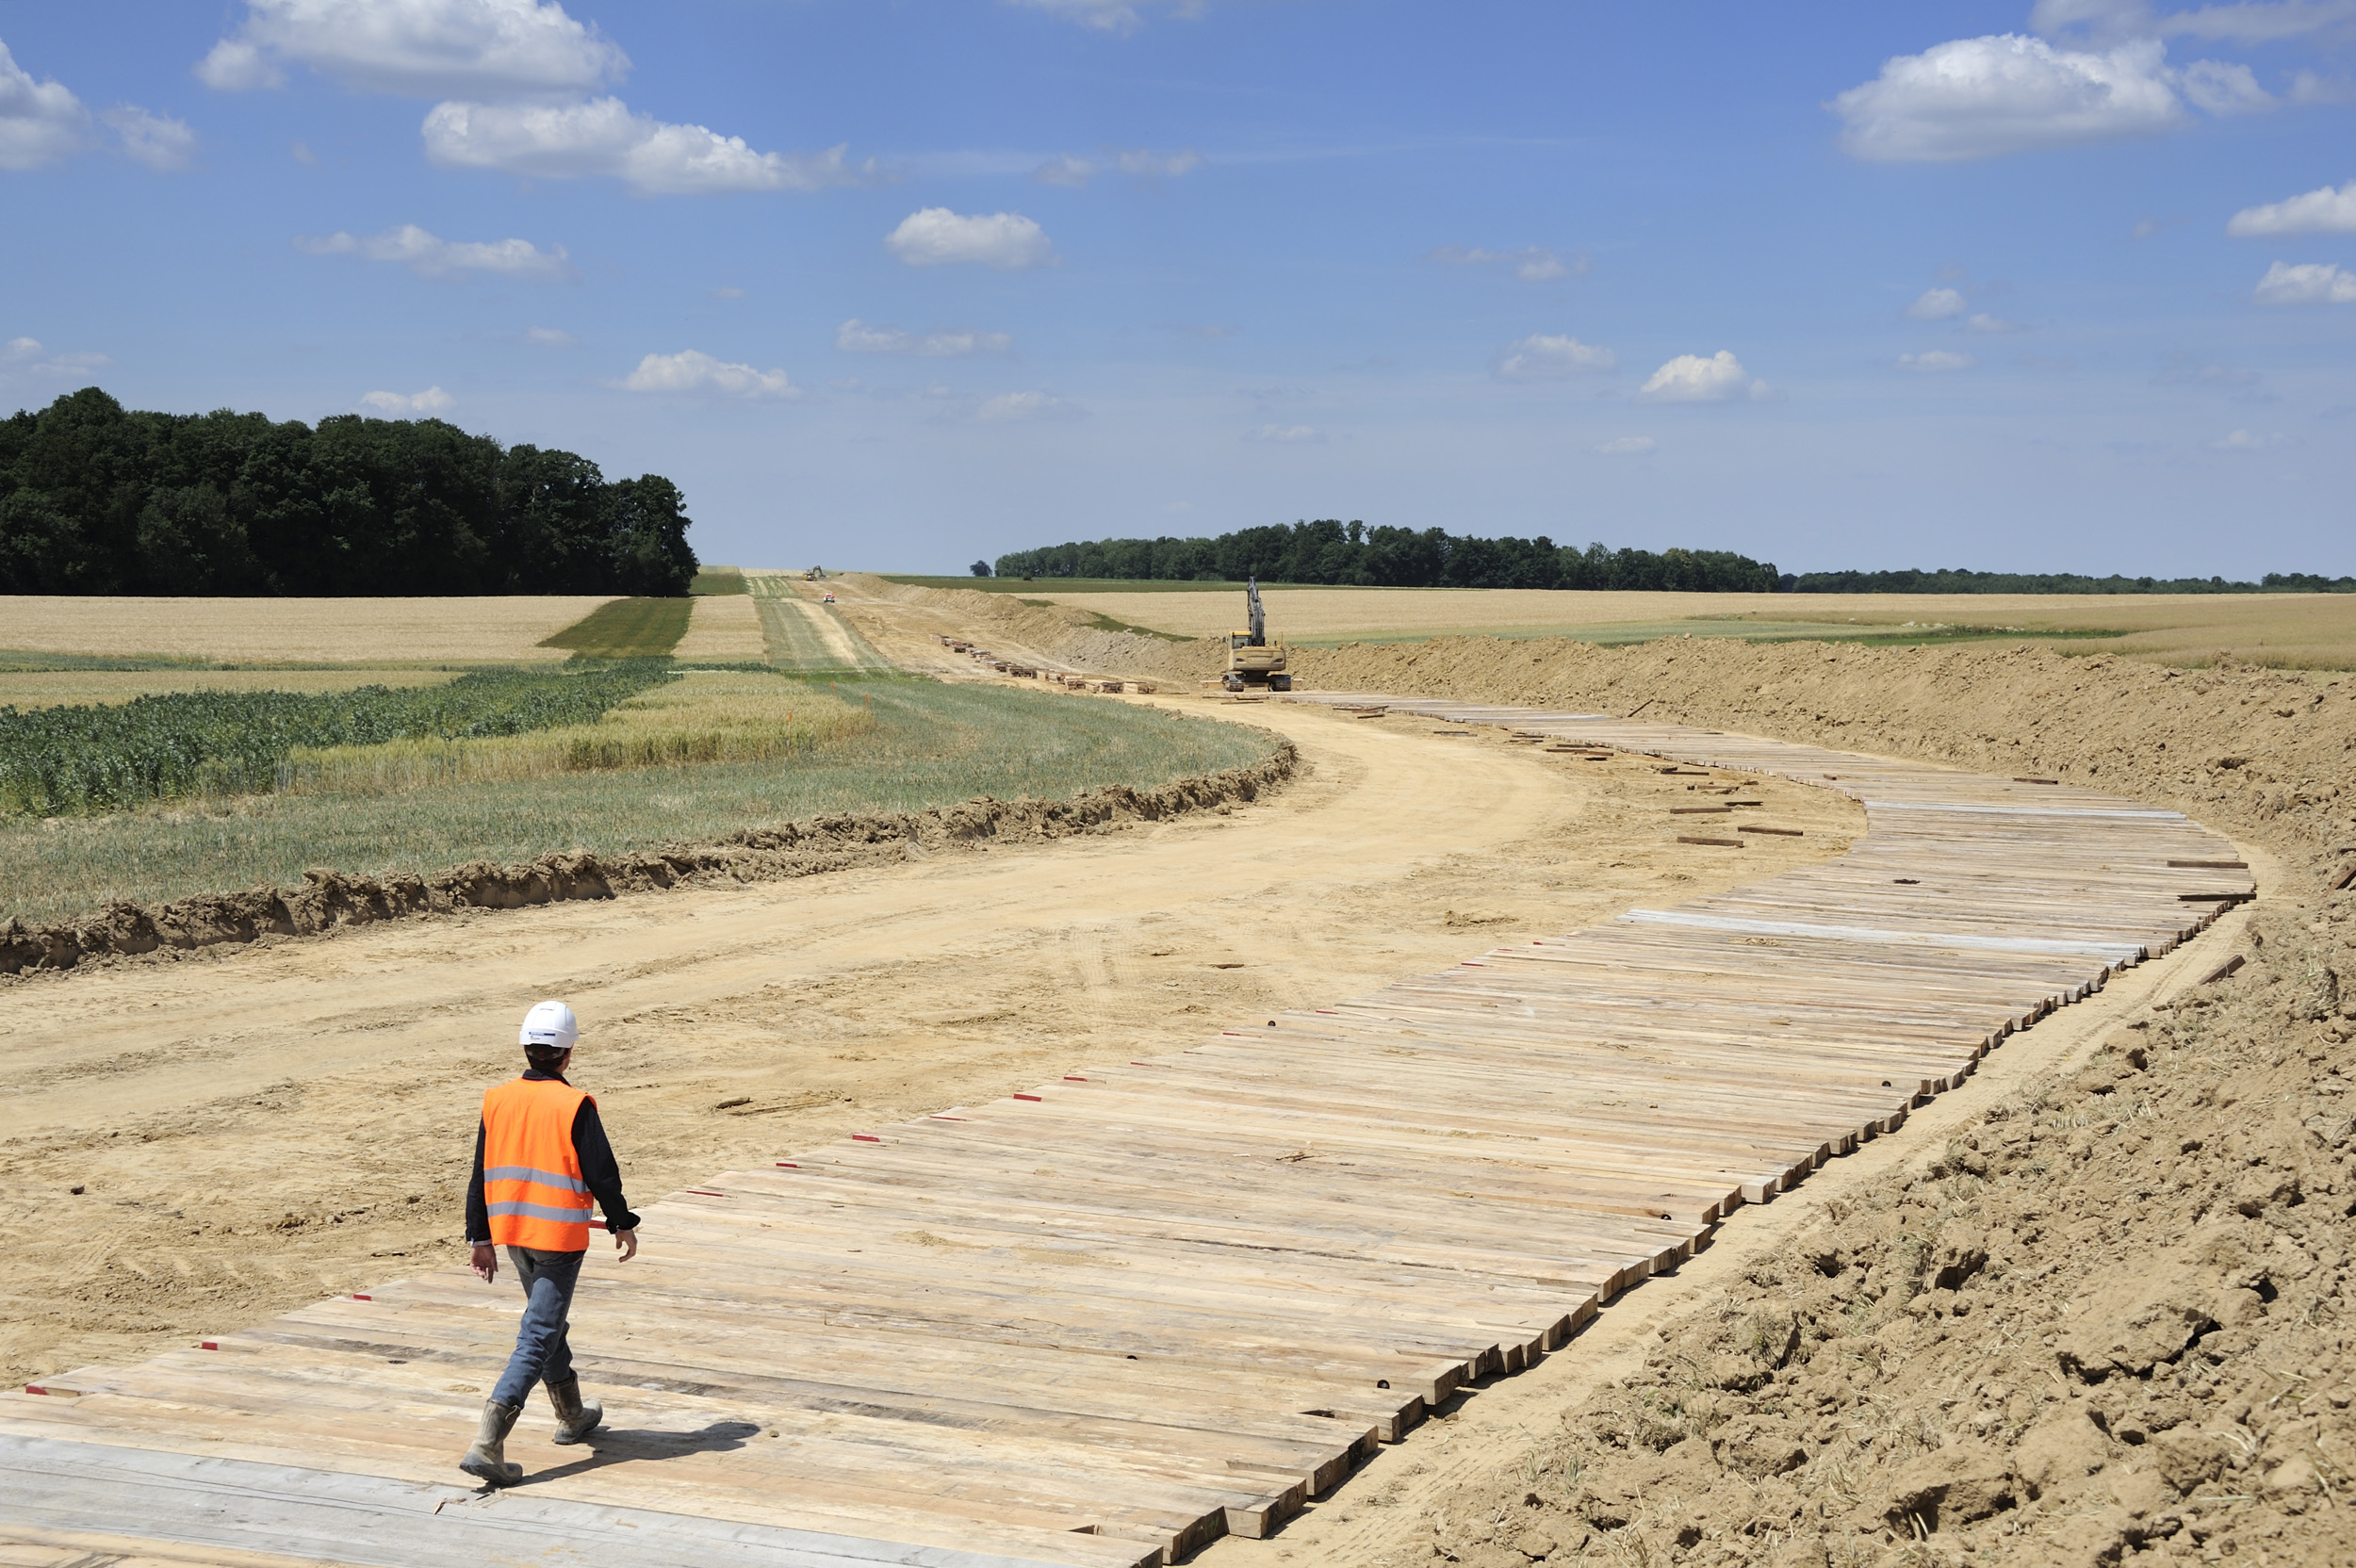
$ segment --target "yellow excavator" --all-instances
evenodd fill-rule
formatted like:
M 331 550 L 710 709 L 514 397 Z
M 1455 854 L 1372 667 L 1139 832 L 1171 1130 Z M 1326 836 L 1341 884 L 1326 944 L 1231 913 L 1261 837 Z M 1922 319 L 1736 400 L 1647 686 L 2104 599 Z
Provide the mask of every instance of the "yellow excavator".
M 1228 663 L 1221 683 L 1228 692 L 1241 692 L 1253 686 L 1276 692 L 1290 691 L 1292 679 L 1287 668 L 1287 650 L 1281 642 L 1271 645 L 1267 637 L 1265 610 L 1255 577 L 1248 580 L 1249 629 L 1228 634 Z

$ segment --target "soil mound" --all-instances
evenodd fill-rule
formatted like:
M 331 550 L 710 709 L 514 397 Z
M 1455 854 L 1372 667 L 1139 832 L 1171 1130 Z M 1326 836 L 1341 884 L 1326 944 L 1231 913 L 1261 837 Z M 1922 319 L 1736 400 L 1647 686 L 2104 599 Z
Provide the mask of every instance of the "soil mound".
M 981 799 L 921 812 L 843 813 L 735 834 L 713 843 L 674 845 L 624 855 L 562 854 L 507 866 L 477 861 L 425 875 L 364 876 L 331 871 L 310 871 L 302 888 L 264 887 L 150 906 L 119 903 L 79 922 L 31 927 L 14 918 L 0 925 L 0 974 L 69 969 L 90 958 L 190 950 L 270 937 L 313 936 L 342 926 L 468 907 L 501 909 L 702 884 L 776 880 L 951 850 L 1050 840 L 1252 800 L 1293 776 L 1298 749 L 1285 740 L 1260 762 L 1142 791 L 1113 785 L 1060 801 Z
M 878 597 L 936 610 L 974 629 L 992 628 L 1001 636 L 1062 659 L 1080 671 L 1134 676 L 1149 679 L 1188 683 L 1219 675 L 1225 665 L 1223 647 L 1215 640 L 1172 641 L 1149 634 L 1105 628 L 1091 612 L 1057 604 L 1026 602 L 1018 595 L 993 592 L 933 589 L 860 576 L 860 587 Z
M 1892 1186 L 1826 1218 L 1752 1268 L 1742 1290 L 1669 1324 L 1644 1373 L 1563 1410 L 1560 1429 L 1445 1500 L 1399 1561 L 1436 1558 L 1499 1568 L 1538 1560 L 1801 1564 L 2116 1563 L 2136 1557 L 2310 1563 L 2347 1561 L 2346 1487 L 2356 1476 L 2356 1359 L 2349 1356 L 2348 1276 L 2356 1174 L 2356 891 L 2333 889 L 2356 871 L 2356 679 L 2247 667 L 2187 671 L 2036 649 L 1752 646 L 1683 639 L 1612 650 L 1577 643 L 1454 639 L 1304 652 L 1305 678 L 1320 688 L 1470 697 L 1660 718 L 2099 786 L 2176 808 L 2269 847 L 2282 858 L 2281 886 L 2262 886 L 2236 972 L 2129 1021 L 2081 1071 L 2000 1105 Z

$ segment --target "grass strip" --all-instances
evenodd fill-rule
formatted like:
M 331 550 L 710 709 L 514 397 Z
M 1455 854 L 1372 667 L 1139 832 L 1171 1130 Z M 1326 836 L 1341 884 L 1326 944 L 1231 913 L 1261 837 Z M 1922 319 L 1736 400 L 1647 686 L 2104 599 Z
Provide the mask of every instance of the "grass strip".
M 699 569 L 689 589 L 690 596 L 743 596 L 750 592 L 746 578 L 740 567 L 708 567 Z
M 142 695 L 120 704 L 0 710 L 0 812 L 41 817 L 102 814 L 174 799 L 262 792 L 281 787 L 286 759 L 299 748 L 357 747 L 429 738 L 442 742 L 488 739 L 593 722 L 616 705 L 675 677 L 667 662 L 646 661 L 554 671 L 500 669 L 475 672 L 445 684 L 396 690 L 380 684 L 327 693 L 217 690 Z
M 889 678 L 814 679 L 770 677 L 787 691 L 832 697 L 873 717 L 873 727 L 770 760 L 580 773 L 375 794 L 272 793 L 184 808 L 50 822 L 0 818 L 0 920 L 15 915 L 33 924 L 80 918 L 118 901 L 150 904 L 264 884 L 298 886 L 312 867 L 370 876 L 428 874 L 478 859 L 508 864 L 577 850 L 610 856 L 680 842 L 713 842 L 730 835 L 841 812 L 919 811 L 985 796 L 1061 800 L 1110 784 L 1143 790 L 1264 760 L 1279 743 L 1264 731 L 1104 699 L 990 685 Z
M 539 645 L 567 649 L 579 656 L 610 660 L 631 660 L 668 657 L 688 629 L 693 599 L 686 597 L 634 597 L 610 600 L 572 625 L 542 640 Z

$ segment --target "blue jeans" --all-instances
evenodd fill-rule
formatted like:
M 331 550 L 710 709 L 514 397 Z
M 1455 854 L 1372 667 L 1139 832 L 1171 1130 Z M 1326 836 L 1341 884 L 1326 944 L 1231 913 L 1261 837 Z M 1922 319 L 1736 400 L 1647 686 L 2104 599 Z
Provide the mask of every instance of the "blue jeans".
M 524 1405 L 535 1381 L 563 1382 L 574 1377 L 566 1330 L 570 1304 L 586 1254 L 582 1251 L 543 1251 L 510 1246 L 505 1250 L 523 1285 L 527 1300 L 514 1352 L 491 1396 L 492 1402 L 515 1408 Z

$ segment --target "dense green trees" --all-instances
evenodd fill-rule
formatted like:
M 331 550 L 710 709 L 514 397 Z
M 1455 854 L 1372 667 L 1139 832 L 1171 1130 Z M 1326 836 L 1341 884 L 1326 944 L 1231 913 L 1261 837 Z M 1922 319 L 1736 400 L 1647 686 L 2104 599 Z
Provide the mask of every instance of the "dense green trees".
M 439 420 L 392 421 L 340 415 L 309 426 L 225 411 L 195 416 L 126 410 L 103 391 L 89 387 L 0 422 L 0 593 L 357 596 L 575 593 L 683 595 L 696 569 L 679 489 L 660 475 L 608 482 L 592 462 L 569 452 L 499 444 Z
M 1272 582 L 1384 586 L 1432 586 L 1774 592 L 1779 583 L 1775 567 L 1728 552 L 1671 548 L 1662 552 L 1560 546 L 1544 536 L 1533 539 L 1457 537 L 1438 529 L 1420 531 L 1325 520 L 1243 530 L 1213 538 L 1114 539 L 1065 545 L 1006 554 L 994 563 L 998 577 L 1236 580 L 1252 576 Z

